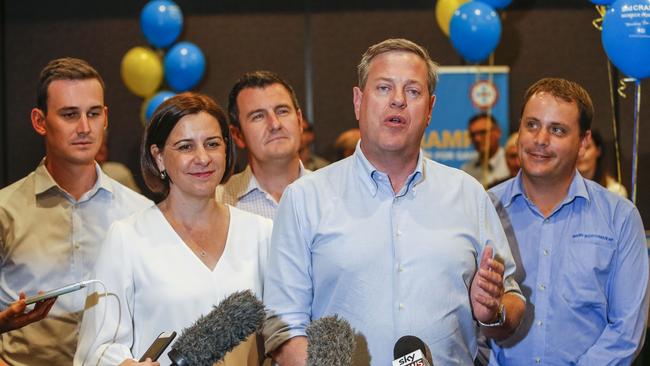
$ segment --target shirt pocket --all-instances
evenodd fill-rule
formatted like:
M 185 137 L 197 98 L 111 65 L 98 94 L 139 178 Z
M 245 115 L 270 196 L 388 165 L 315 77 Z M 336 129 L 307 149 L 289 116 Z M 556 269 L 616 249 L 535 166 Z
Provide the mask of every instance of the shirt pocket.
M 607 281 L 612 268 L 612 261 L 615 251 L 613 247 L 591 241 L 579 240 L 572 240 L 567 247 L 564 258 L 564 264 L 561 270 L 560 277 L 561 295 L 567 304 L 573 308 L 594 307 L 606 307 L 607 301 L 606 291 Z

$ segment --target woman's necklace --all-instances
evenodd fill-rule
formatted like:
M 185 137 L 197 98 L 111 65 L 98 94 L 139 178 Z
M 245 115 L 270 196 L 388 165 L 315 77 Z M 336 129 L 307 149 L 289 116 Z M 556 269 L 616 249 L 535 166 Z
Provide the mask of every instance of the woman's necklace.
M 220 254 L 216 252 L 215 243 L 213 242 L 209 242 L 207 248 L 192 239 L 191 230 L 186 227 L 181 221 L 177 221 L 170 213 L 163 201 L 160 208 L 169 223 L 189 248 L 201 258 L 217 258 Z M 228 215 L 229 211 L 226 211 L 227 223 L 229 219 Z
M 192 240 L 190 235 L 186 233 L 186 234 L 188 238 L 187 240 L 190 244 L 190 246 L 196 254 L 197 253 L 200 257 L 204 257 L 208 256 L 209 250 L 201 245 L 199 243 Z
M 207 257 L 208 253 L 208 250 L 193 240 L 191 236 L 188 231 L 183 224 L 174 220 L 170 217 L 168 220 L 171 225 L 181 238 L 193 251 L 203 258 Z
M 201 257 L 206 257 L 207 253 L 205 249 L 199 245 L 198 244 L 194 244 L 199 247 L 199 253 Z

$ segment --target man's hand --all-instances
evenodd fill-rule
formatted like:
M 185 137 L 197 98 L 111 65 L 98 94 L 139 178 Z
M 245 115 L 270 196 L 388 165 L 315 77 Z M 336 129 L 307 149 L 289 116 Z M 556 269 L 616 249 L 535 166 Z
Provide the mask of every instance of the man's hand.
M 478 269 L 471 284 L 470 293 L 470 298 L 475 319 L 483 323 L 492 323 L 497 321 L 497 315 L 503 293 L 503 283 L 504 265 L 496 260 L 492 258 L 494 249 L 490 246 L 486 246 L 483 252 Z
M 141 362 L 139 362 L 133 359 L 128 359 L 123 361 L 119 366 L 137 366 L 135 365 L 144 366 L 160 366 L 160 363 L 156 361 L 152 361 L 149 357 L 145 361 Z
M 56 300 L 56 297 L 39 302 L 35 305 L 34 309 L 26 313 L 24 313 L 26 307 L 25 300 L 25 293 L 20 291 L 19 300 L 10 305 L 9 307 L 0 313 L 0 333 L 2 333 L 17 329 L 29 324 L 40 320 L 46 317 L 50 310 Z
M 300 336 L 298 337 L 294 337 L 288 340 L 280 346 L 277 350 L 272 353 L 273 360 L 281 366 L 305 366 L 307 361 L 307 337 Z
M 484 323 L 489 324 L 497 321 L 498 312 L 500 305 L 503 305 L 506 313 L 505 323 L 499 327 L 482 327 L 481 331 L 488 337 L 498 340 L 506 339 L 520 324 L 525 308 L 525 301 L 517 295 L 509 292 L 504 294 L 503 283 L 504 265 L 496 260 L 492 259 L 493 251 L 492 247 L 486 246 L 482 255 L 479 267 L 472 282 L 470 290 L 470 296 L 474 318 Z

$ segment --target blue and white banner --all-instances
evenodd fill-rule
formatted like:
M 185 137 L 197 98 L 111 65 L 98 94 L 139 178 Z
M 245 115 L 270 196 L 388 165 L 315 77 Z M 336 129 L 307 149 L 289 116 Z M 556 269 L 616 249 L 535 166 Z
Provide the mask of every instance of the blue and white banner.
M 498 122 L 503 132 L 501 138 L 500 145 L 504 144 L 508 137 L 509 129 L 509 96 L 508 92 L 509 66 L 486 66 L 482 67 L 470 66 L 455 66 L 453 67 L 439 67 L 439 81 L 436 88 L 436 99 L 432 114 L 431 121 L 423 137 L 421 145 L 428 157 L 441 163 L 458 168 L 466 161 L 476 156 L 476 152 L 470 140 L 467 127 L 469 119 L 475 115 L 489 110 Z

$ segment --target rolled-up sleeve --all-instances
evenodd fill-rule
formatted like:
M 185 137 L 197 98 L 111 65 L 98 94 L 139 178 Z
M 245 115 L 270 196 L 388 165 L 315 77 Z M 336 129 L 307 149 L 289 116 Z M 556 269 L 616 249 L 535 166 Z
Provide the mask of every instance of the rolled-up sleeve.
M 271 242 L 271 246 L 264 287 L 264 301 L 269 311 L 263 330 L 266 352 L 270 353 L 291 337 L 307 335 L 305 330 L 311 319 L 311 308 L 313 297 L 313 290 L 311 265 L 310 232 L 307 228 L 304 208 L 305 200 L 303 195 L 296 191 L 295 186 L 289 186 L 284 193 L 277 211 Z

